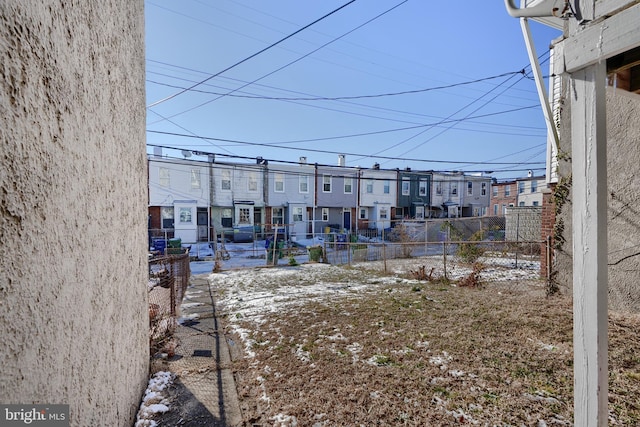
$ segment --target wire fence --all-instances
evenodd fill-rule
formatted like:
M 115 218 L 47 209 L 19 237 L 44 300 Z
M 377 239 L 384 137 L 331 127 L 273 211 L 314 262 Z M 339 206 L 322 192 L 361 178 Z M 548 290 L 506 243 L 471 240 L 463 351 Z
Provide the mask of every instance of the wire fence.
M 151 351 L 153 355 L 173 333 L 177 324 L 178 308 L 184 296 L 189 281 L 190 273 L 189 254 L 152 257 L 149 261 L 149 279 L 148 283 L 149 295 L 150 345 Z

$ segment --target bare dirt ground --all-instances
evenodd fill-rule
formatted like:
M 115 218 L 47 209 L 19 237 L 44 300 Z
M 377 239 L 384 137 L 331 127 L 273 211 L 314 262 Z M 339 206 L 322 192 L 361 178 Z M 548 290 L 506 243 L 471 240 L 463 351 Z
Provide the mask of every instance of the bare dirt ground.
M 400 276 L 391 277 L 355 268 L 312 265 L 216 274 L 213 282 L 220 301 L 227 331 L 244 349 L 244 356 L 234 366 L 245 425 L 304 426 L 373 426 L 377 425 L 448 426 L 462 424 L 496 426 L 572 426 L 573 395 L 572 316 L 571 300 L 565 296 L 545 297 L 541 281 L 518 279 L 518 287 L 507 281 L 493 283 L 485 281 L 480 288 L 461 287 L 440 282 L 428 282 Z M 640 426 L 640 317 L 612 313 L 609 322 L 609 425 Z

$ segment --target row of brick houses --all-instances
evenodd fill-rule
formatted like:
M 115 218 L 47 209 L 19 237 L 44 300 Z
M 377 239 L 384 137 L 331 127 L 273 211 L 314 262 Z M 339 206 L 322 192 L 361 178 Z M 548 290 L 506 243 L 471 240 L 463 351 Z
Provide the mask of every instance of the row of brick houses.
M 491 196 L 490 205 L 486 214 L 489 216 L 503 216 L 507 213 L 507 208 L 518 207 L 532 207 L 543 206 L 544 199 L 543 194 L 548 191 L 548 184 L 545 176 L 534 176 L 530 173 L 528 177 L 513 180 L 503 181 L 494 181 L 491 186 Z
M 324 232 L 327 227 L 354 231 L 366 229 L 380 230 L 391 227 L 396 220 L 486 215 L 490 200 L 491 177 L 406 169 L 381 169 L 377 164 L 370 168 L 346 167 L 344 156 L 339 155 L 337 165 L 321 165 L 308 163 L 302 156 L 297 163 L 270 164 L 259 156 L 254 163 L 238 163 L 219 161 L 211 154 L 202 153 L 202 161 L 191 157 L 181 159 L 164 156 L 158 148 L 148 157 L 149 195 L 149 225 L 151 229 L 171 230 L 185 242 L 206 241 L 213 238 L 213 233 L 230 232 L 239 228 L 252 228 L 258 232 L 271 231 L 271 224 L 286 224 L 286 232 L 293 237 Z

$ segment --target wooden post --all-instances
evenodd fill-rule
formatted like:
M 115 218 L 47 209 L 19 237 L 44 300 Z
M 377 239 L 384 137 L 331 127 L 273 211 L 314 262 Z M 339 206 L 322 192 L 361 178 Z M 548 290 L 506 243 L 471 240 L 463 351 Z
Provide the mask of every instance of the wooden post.
M 607 354 L 608 348 L 607 321 L 607 198 L 606 131 L 606 99 L 605 95 L 606 61 L 602 61 L 576 71 L 571 74 L 571 110 L 573 233 L 574 351 L 574 422 L 575 426 L 594 427 L 608 426 L 608 377 Z

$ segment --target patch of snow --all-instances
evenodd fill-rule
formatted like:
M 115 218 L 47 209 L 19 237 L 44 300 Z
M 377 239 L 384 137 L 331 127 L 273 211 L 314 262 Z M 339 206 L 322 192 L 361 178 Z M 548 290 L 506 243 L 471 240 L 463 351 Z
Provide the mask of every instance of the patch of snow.
M 269 419 L 274 422 L 273 427 L 296 427 L 298 424 L 296 417 L 280 413 Z
M 155 414 L 169 411 L 169 403 L 164 392 L 173 382 L 174 376 L 171 372 L 164 371 L 160 371 L 150 378 L 147 388 L 138 412 L 135 427 L 157 427 L 157 422 L 152 419 Z

